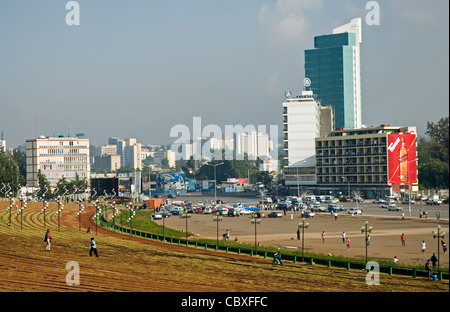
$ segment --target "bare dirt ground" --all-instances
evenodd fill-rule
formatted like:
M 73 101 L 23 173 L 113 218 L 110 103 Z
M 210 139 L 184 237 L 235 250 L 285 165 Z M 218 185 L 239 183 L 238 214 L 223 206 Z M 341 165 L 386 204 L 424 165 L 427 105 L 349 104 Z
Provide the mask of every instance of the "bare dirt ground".
M 304 250 L 316 253 L 340 255 L 352 257 L 366 257 L 365 233 L 361 233 L 361 227 L 365 226 L 366 220 L 372 228 L 372 232 L 368 233 L 371 242 L 368 248 L 368 258 L 391 260 L 396 256 L 403 264 L 415 264 L 424 265 L 434 252 L 437 256 L 438 240 L 433 238 L 432 232 L 440 225 L 443 232 L 449 233 L 449 224 L 448 220 L 408 218 L 402 221 L 400 216 L 369 216 L 361 215 L 355 216 L 344 213 L 339 214 L 337 220 L 329 213 L 317 213 L 314 218 L 308 218 L 304 221 L 309 223 L 309 227 L 305 229 Z M 302 220 L 300 213 L 294 213 L 291 220 L 289 212 L 281 218 L 263 218 L 256 228 L 256 239 L 258 243 L 277 247 L 286 246 L 290 248 L 302 249 L 302 240 L 297 240 L 297 231 L 298 225 Z M 238 217 L 230 217 L 224 216 L 219 225 L 219 240 L 222 236 L 228 228 L 232 240 L 237 237 L 239 241 L 251 243 L 255 243 L 255 226 L 250 222 L 252 217 L 243 215 Z M 193 214 L 188 221 L 188 231 L 203 237 L 217 239 L 217 223 L 212 221 L 213 215 Z M 185 220 L 177 215 L 165 219 L 165 226 L 185 230 L 186 226 Z M 444 254 L 439 243 L 440 253 L 440 266 L 449 266 L 449 254 Z M 352 249 L 348 250 L 342 239 L 343 231 L 350 239 Z M 426 243 L 426 253 L 421 253 L 421 243 L 424 239 Z M 404 232 L 406 239 L 406 245 L 402 248 L 401 237 Z M 323 242 L 321 234 L 325 230 L 325 242 Z
M 408 292 L 439 291 L 448 292 L 448 281 L 434 281 L 418 278 L 383 275 L 380 286 L 370 286 L 365 283 L 366 272 L 362 271 L 288 263 L 283 266 L 273 266 L 270 259 L 210 251 L 141 239 L 117 233 L 98 227 L 96 232 L 95 224 L 89 220 L 95 210 L 89 207 L 82 217 L 81 231 L 78 230 L 79 220 L 75 216 L 78 207 L 67 204 L 59 220 L 54 214 L 56 208 L 53 202 L 47 210 L 45 228 L 43 222 L 43 215 L 39 213 L 43 203 L 29 203 L 23 214 L 12 213 L 12 223 L 8 227 L 9 213 L 4 210 L 8 204 L 0 201 L 0 239 L 1 243 L 0 262 L 0 292 L 182 292 L 298 292 L 341 292 L 345 291 L 372 292 L 401 291 Z M 71 260 L 79 264 L 79 286 L 68 283 L 67 278 L 74 269 L 65 267 Z M 42 236 L 48 227 L 53 237 L 51 251 L 46 251 Z M 90 237 L 95 237 L 99 252 L 99 258 L 89 257 Z M 85 233 L 88 225 L 91 229 L 91 234 Z

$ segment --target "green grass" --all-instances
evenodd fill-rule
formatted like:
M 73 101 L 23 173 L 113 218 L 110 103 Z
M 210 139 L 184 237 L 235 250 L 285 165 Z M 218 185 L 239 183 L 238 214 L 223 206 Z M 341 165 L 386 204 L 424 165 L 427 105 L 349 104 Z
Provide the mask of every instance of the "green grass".
M 129 228 L 132 224 L 132 228 L 140 231 L 160 235 L 164 235 L 169 237 L 180 238 L 185 238 L 187 234 L 183 231 L 173 229 L 160 225 L 152 220 L 151 217 L 153 211 L 147 210 L 137 210 L 131 224 L 127 220 L 130 215 L 130 211 L 125 211 L 117 215 L 115 219 L 115 225 L 120 225 L 125 228 Z M 188 231 L 187 236 L 190 237 L 194 236 L 194 234 Z M 112 225 L 112 220 L 107 222 Z

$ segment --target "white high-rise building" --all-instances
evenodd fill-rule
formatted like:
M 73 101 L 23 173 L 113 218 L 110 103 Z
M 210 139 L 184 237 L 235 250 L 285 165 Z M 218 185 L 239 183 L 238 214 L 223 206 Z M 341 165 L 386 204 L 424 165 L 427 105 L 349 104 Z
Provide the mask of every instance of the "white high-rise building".
M 289 97 L 283 104 L 284 143 L 285 157 L 284 161 L 285 179 L 286 186 L 296 187 L 300 185 L 308 186 L 316 184 L 315 166 L 315 138 L 320 137 L 320 107 L 318 102 L 314 99 L 312 91 L 302 91 L 302 94 L 295 97 Z
M 63 177 L 69 181 L 74 179 L 77 173 L 80 179 L 86 179 L 89 183 L 90 179 L 90 146 L 89 139 L 83 139 L 71 137 L 47 137 L 41 136 L 40 138 L 27 140 L 26 145 L 27 185 L 31 187 L 38 187 L 38 175 L 39 170 L 44 174 L 52 186 L 56 186 L 56 183 Z
M 269 135 L 266 133 L 261 133 L 254 131 L 250 131 L 252 132 L 237 133 L 235 141 L 236 149 L 235 147 L 236 156 L 246 156 L 250 159 L 256 160 L 258 158 L 265 157 L 265 158 L 269 157 L 270 147 Z
M 359 130 L 362 126 L 362 119 L 361 96 L 361 65 L 360 50 L 360 46 L 362 42 L 362 23 L 361 18 L 355 18 L 349 23 L 333 29 L 333 34 L 348 33 L 356 33 L 356 42 L 353 48 L 353 65 L 354 73 L 353 80 L 354 89 L 353 98 L 354 96 L 355 128 Z

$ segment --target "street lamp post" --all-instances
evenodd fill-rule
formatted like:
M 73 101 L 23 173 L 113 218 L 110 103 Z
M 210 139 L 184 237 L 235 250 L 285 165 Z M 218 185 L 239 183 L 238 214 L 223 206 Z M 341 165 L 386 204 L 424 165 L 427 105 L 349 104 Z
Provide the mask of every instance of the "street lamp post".
M 182 214 L 182 217 L 185 218 L 186 222 L 186 241 L 188 238 L 188 218 L 192 217 L 191 216 L 191 214 L 189 214 L 186 212 Z
M 132 219 L 134 218 L 135 214 L 135 210 L 133 210 L 132 202 L 130 202 L 129 207 L 127 204 L 127 208 L 128 208 L 130 212 L 130 216 L 127 221 L 128 222 L 130 222 L 130 237 L 132 237 Z
M 58 218 L 58 233 L 60 230 L 60 216 L 62 211 L 64 207 L 64 205 L 63 205 L 61 197 L 58 197 L 58 209 L 56 213 L 55 212 L 55 216 L 59 217 Z
M 84 208 L 85 208 L 83 204 L 82 205 L 82 200 L 80 199 L 77 200 L 79 206 L 79 210 L 77 214 L 76 213 L 76 217 L 78 217 L 79 223 L 79 231 L 81 231 L 81 216 L 83 211 L 84 213 Z
M 223 217 L 219 215 L 219 213 L 217 213 L 217 214 L 214 218 L 213 216 L 213 221 L 217 223 L 217 240 L 216 244 L 218 247 L 219 235 L 219 222 L 223 220 Z
M 96 213 L 94 215 L 96 223 L 96 236 L 98 232 L 97 233 L 98 227 L 98 218 L 99 208 L 99 204 L 98 199 L 97 199 L 94 205 L 96 209 Z
M 443 240 L 446 233 L 441 231 L 441 226 L 439 225 L 438 224 L 437 231 L 438 232 L 434 231 L 432 232 L 433 238 L 434 239 L 438 238 L 437 239 L 437 243 L 438 257 L 437 268 L 438 266 L 438 274 L 439 272 L 440 254 L 440 249 L 439 244 L 441 237 Z
M 260 224 L 261 220 L 260 218 L 256 219 L 256 217 L 255 217 L 251 219 L 251 223 L 254 224 L 255 224 L 255 255 L 257 252 L 257 224 Z
M 301 221 L 298 225 L 299 230 L 301 227 L 302 231 L 302 262 L 304 262 L 304 233 L 305 229 L 309 227 L 309 223 L 305 223 L 305 218 L 302 218 L 302 223 Z
M 44 200 L 43 203 L 43 207 L 40 212 L 42 215 L 42 212 L 44 216 L 43 217 L 44 220 L 43 221 L 44 229 L 46 226 L 46 215 L 45 217 L 46 210 L 48 207 L 48 202 Z
M 368 253 L 368 248 L 369 242 L 368 237 L 368 233 L 371 233 L 372 231 L 372 226 L 368 226 L 368 221 L 366 221 L 364 225 L 364 226 L 361 227 L 361 233 L 365 233 L 365 237 L 366 253 L 366 263 L 367 265 Z
M 10 204 L 8 208 L 7 207 L 6 211 L 9 211 L 9 219 L 8 226 L 10 226 L 12 221 L 12 209 L 15 203 L 15 202 L 14 198 L 13 198 L 9 196 L 13 194 L 8 192 L 8 196 L 10 200 Z
M 21 216 L 21 229 L 22 231 L 22 226 L 23 222 L 22 221 L 23 217 L 23 213 L 24 207 L 25 209 L 27 204 L 26 202 L 26 198 L 25 201 L 22 197 L 21 202 L 20 214 Z
M 223 164 L 224 163 L 221 163 L 217 164 L 206 164 L 204 165 L 213 166 L 214 168 L 214 183 L 215 189 L 214 188 L 215 203 L 214 201 L 215 205 L 217 203 L 216 188 L 217 184 L 216 175 L 216 167 Z

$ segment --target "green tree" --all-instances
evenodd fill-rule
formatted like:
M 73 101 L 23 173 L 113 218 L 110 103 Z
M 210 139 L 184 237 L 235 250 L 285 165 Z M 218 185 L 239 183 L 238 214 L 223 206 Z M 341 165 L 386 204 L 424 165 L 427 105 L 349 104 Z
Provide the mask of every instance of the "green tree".
M 19 181 L 20 174 L 18 165 L 14 160 L 12 156 L 0 150 L 0 189 L 4 188 L 3 189 L 2 196 L 6 196 L 8 184 L 11 189 L 11 192 L 13 192 L 13 196 L 15 196 L 20 186 Z M 5 187 L 3 187 L 4 183 Z
M 42 197 L 43 198 L 48 199 L 52 197 L 51 187 L 50 183 L 45 175 L 41 173 L 41 170 L 39 170 L 38 173 L 38 180 L 39 190 L 37 194 L 38 197 Z
M 431 139 L 420 138 L 418 142 L 418 152 L 419 162 L 418 167 L 420 188 L 425 189 L 436 189 L 441 188 L 448 189 L 449 187 L 449 135 L 449 121 L 448 116 L 440 119 L 437 123 L 427 122 L 427 128 L 426 133 Z
M 449 117 L 442 117 L 436 124 L 432 122 L 427 122 L 427 129 L 426 134 L 430 137 L 431 141 L 432 149 L 432 155 L 436 158 L 448 163 L 449 159 Z

